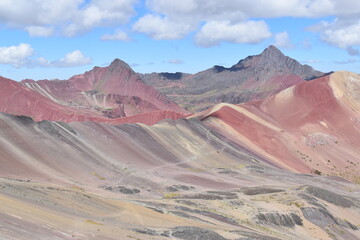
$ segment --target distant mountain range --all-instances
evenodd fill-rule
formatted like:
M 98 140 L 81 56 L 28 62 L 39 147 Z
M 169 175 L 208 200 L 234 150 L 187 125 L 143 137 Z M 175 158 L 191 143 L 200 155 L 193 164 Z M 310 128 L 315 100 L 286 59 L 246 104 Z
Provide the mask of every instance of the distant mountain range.
M 291 58 L 286 56 L 278 49 L 274 46 L 270 46 L 260 54 L 255 56 L 250 56 L 240 61 L 228 69 L 222 66 L 215 66 L 211 68 L 192 75 L 183 73 L 162 73 L 142 74 L 141 77 L 144 81 L 172 99 L 181 106 L 190 111 L 195 112 L 206 109 L 215 104 L 224 102 L 228 103 L 237 104 L 266 98 L 286 88 L 306 80 L 310 80 L 324 75 L 324 73 L 315 70 L 311 67 L 307 65 L 303 65 Z
M 107 67 L 97 67 L 83 74 L 76 75 L 67 80 L 44 80 L 36 81 L 28 79 L 19 83 L 8 79 L 3 79 L 0 100 L 0 111 L 12 114 L 30 116 L 36 120 L 71 121 L 85 121 L 89 120 L 115 124 L 127 122 L 141 122 L 152 124 L 164 117 L 176 118 L 185 116 L 189 111 L 196 112 L 209 108 L 215 104 L 224 102 L 235 104 L 262 99 L 298 83 L 324 75 L 325 74 L 314 70 L 309 66 L 303 65 L 281 53 L 276 47 L 270 46 L 259 55 L 247 57 L 230 68 L 217 66 L 193 75 L 184 73 L 164 73 L 142 74 L 135 73 L 124 61 L 116 59 Z M 144 114 L 152 112 L 152 121 L 145 121 Z M 141 118 L 133 117 L 141 113 Z

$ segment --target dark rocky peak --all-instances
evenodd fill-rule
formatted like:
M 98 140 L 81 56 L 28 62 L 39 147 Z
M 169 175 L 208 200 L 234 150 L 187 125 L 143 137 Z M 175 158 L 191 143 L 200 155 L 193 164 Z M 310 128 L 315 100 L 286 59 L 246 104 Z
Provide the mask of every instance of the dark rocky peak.
M 324 73 L 315 70 L 311 67 L 307 65 L 303 65 L 294 59 L 284 55 L 279 49 L 272 45 L 268 46 L 260 55 L 250 56 L 240 61 L 235 65 L 230 68 L 234 71 L 244 70 L 248 68 L 254 70 L 257 75 L 260 75 L 265 72 L 274 74 L 278 73 L 285 74 L 291 74 L 298 75 L 307 80 L 310 79 L 322 76 Z
M 218 73 L 224 71 L 225 70 L 229 70 L 229 68 L 226 68 L 222 66 L 217 65 L 216 64 L 213 68 L 214 71 Z
M 132 72 L 132 73 L 136 73 L 133 70 L 128 64 L 121 60 L 117 58 L 116 59 L 112 61 L 112 62 L 109 66 L 110 71 L 117 71 L 121 70 L 126 69 Z
M 271 45 L 265 49 L 260 55 L 261 57 L 266 58 L 279 58 L 286 57 L 279 49 L 272 45 Z
M 248 67 L 256 65 L 263 63 L 272 63 L 276 64 L 280 62 L 285 62 L 288 57 L 283 54 L 279 49 L 272 45 L 269 46 L 269 47 L 264 50 L 261 54 L 252 56 L 249 56 L 244 59 L 240 60 L 237 64 L 232 67 L 234 69 L 243 69 L 244 67 Z
M 307 65 L 303 65 L 294 59 L 284 55 L 279 49 L 272 45 L 271 45 L 263 51 L 259 56 L 259 67 L 270 67 L 275 70 L 283 72 L 288 74 L 292 74 L 299 75 L 305 79 L 309 79 L 319 77 L 323 75 L 324 73 L 314 70 L 311 66 Z

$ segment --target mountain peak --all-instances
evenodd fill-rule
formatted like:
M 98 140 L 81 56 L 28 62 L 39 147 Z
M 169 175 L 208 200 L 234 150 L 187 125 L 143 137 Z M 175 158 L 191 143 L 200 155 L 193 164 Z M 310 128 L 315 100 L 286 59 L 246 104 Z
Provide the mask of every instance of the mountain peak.
M 133 72 L 133 70 L 127 63 L 123 61 L 118 58 L 117 58 L 112 61 L 112 62 L 109 66 L 109 67 L 111 70 L 116 69 L 120 69 L 118 68 L 122 69 L 124 68 L 129 70 Z
M 276 63 L 276 62 L 283 61 L 287 58 L 278 48 L 273 45 L 271 45 L 265 49 L 261 54 L 252 56 L 248 56 L 247 58 L 240 60 L 237 64 L 232 67 L 234 69 L 241 69 L 245 66 L 252 65 L 258 65 L 259 63 L 258 59 L 259 60 L 260 59 L 263 61 L 268 61 Z M 252 62 L 255 60 L 255 63 Z
M 275 51 L 276 52 L 281 52 L 277 47 L 273 45 L 269 45 L 266 49 L 265 48 L 263 52 Z
M 270 57 L 271 58 L 286 57 L 278 48 L 273 45 L 271 45 L 265 49 L 260 55 L 261 56 L 262 56 L 266 58 Z

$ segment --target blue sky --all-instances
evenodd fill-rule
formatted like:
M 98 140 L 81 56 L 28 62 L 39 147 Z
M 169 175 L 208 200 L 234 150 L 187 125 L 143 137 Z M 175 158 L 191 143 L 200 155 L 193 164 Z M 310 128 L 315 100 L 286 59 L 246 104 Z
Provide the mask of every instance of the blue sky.
M 217 65 L 230 66 L 249 55 L 260 54 L 269 44 L 274 44 L 287 55 L 324 72 L 330 71 L 345 70 L 360 73 L 360 1 L 352 0 L 186 0 L 179 1 L 163 0 L 61 0 L 1 0 L 0 8 L 0 75 L 15 80 L 30 79 L 67 79 L 73 75 L 85 72 L 95 66 L 106 66 L 117 57 L 124 60 L 137 72 L 145 73 L 166 71 L 195 73 Z

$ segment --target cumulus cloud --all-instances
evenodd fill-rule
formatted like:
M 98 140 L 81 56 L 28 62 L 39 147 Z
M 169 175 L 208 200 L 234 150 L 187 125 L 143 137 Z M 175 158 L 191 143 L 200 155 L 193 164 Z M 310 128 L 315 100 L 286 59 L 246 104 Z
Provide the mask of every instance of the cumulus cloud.
M 309 1 L 297 0 L 274 0 L 270 1 L 264 0 L 254 0 L 250 1 L 246 0 L 222 0 L 220 5 L 218 0 L 184 0 L 180 1 L 156 0 L 147 0 L 147 4 L 149 8 L 156 12 L 170 16 L 190 16 L 193 18 L 220 20 L 226 19 L 232 21 L 246 20 L 243 18 L 257 18 L 288 17 L 316 17 L 332 15 L 338 10 L 337 6 L 344 1 L 340 0 L 313 0 Z M 352 7 L 348 6 L 344 7 L 344 11 L 352 9 Z
M 157 0 L 147 0 L 146 5 L 153 13 L 143 16 L 134 24 L 133 29 L 138 32 L 146 34 L 155 39 L 177 39 L 185 37 L 188 34 L 197 30 L 202 25 L 204 26 L 196 34 L 196 43 L 201 46 L 213 46 L 225 41 L 236 43 L 257 43 L 271 36 L 268 28 L 264 21 L 254 21 L 253 18 L 296 17 L 315 17 L 326 16 L 335 12 L 335 6 L 332 0 L 314 0 L 310 1 L 294 0 L 276 0 L 272 1 L 258 0 L 253 0 L 250 2 L 246 0 L 222 0 L 220 5 L 218 0 L 185 0 L 179 1 Z M 243 34 L 235 33 L 239 29 Z M 291 43 L 287 43 L 284 47 L 289 47 Z M 225 36 L 219 36 L 222 32 Z M 255 27 L 254 31 L 250 27 Z M 215 35 L 210 36 L 211 32 Z M 207 36 L 211 39 L 206 40 Z M 246 33 L 244 30 L 250 30 Z M 219 29 L 224 26 L 223 30 Z M 254 34 L 253 38 L 250 34 Z
M 114 34 L 106 34 L 101 37 L 101 40 L 106 41 L 130 41 L 130 37 L 124 32 L 120 30 L 116 30 Z
M 209 47 L 213 46 L 218 45 L 222 42 L 243 43 L 257 43 L 262 41 L 271 36 L 271 34 L 266 23 L 263 21 L 249 21 L 232 24 L 227 21 L 213 21 L 205 24 L 195 36 L 195 41 L 197 45 L 205 47 Z
M 118 1 L 110 0 L 92 0 L 88 6 L 83 9 L 77 10 L 77 14 L 72 17 L 72 23 L 64 27 L 64 32 L 66 36 L 73 36 L 90 30 L 95 27 L 113 25 L 126 23 L 129 19 L 135 12 L 134 9 L 134 5 L 138 0 L 116 0 Z
M 9 64 L 13 66 L 14 67 L 18 68 L 24 65 L 28 60 L 28 58 L 34 54 L 34 52 L 33 48 L 28 44 L 22 43 L 16 46 L 2 47 L 0 47 L 0 63 L 3 64 Z
M 254 19 L 262 19 L 282 17 L 297 17 L 316 18 L 334 16 L 338 19 L 336 22 L 324 22 L 320 29 L 314 30 L 321 34 L 321 39 L 329 44 L 342 48 L 347 49 L 350 54 L 354 53 L 350 48 L 359 44 L 360 1 L 346 0 L 275 0 L 271 1 L 263 0 L 222 0 L 220 5 L 218 0 L 185 0 L 179 1 L 157 0 L 146 0 L 146 6 L 153 12 L 140 18 L 135 24 L 133 30 L 146 34 L 155 39 L 177 39 L 185 37 L 191 32 L 195 32 L 196 36 L 196 41 L 199 45 L 206 46 L 218 45 L 222 41 L 226 41 L 238 43 L 247 42 L 257 42 L 257 38 L 253 39 L 247 39 L 246 35 L 244 40 L 235 40 L 237 37 L 235 32 L 230 36 L 228 29 L 244 26 Z M 278 47 L 291 48 L 292 45 L 286 32 L 275 35 Z M 225 28 L 223 37 L 218 36 L 218 26 L 222 24 Z M 211 29 L 215 30 L 213 38 L 207 41 L 204 37 L 209 35 Z M 259 39 L 266 39 L 260 33 Z M 263 31 L 264 36 L 271 36 Z M 199 26 L 203 26 L 199 31 Z
M 33 58 L 35 52 L 31 45 L 25 43 L 21 43 L 16 46 L 0 47 L 0 64 L 8 64 L 12 66 L 17 68 L 24 67 L 72 67 L 86 65 L 91 63 L 92 59 L 84 55 L 81 51 L 77 50 L 66 54 L 65 57 L 58 60 L 52 61 L 47 60 L 47 59 L 43 57 Z
M 359 50 L 353 47 L 360 46 L 360 14 L 357 20 L 352 17 L 350 18 L 338 18 L 331 22 L 324 21 L 319 24 L 310 27 L 309 30 L 320 33 L 320 39 L 324 42 L 330 45 L 346 50 L 349 55 L 353 56 L 360 55 Z
M 31 36 L 48 36 L 57 32 L 62 35 L 71 36 L 84 33 L 91 30 L 96 27 L 103 26 L 111 26 L 126 23 L 135 12 L 133 7 L 139 0 L 93 0 L 89 1 L 79 0 L 18 0 L 15 5 L 12 1 L 0 1 L 0 23 L 11 27 L 20 28 L 28 31 Z
M 360 1 L 356 1 L 346 0 L 342 1 L 338 0 L 332 0 L 333 6 L 332 14 L 327 14 L 327 16 L 334 15 L 335 19 L 331 21 L 323 21 L 318 24 L 309 27 L 309 31 L 318 32 L 320 35 L 320 39 L 324 42 L 336 47 L 341 48 L 347 51 L 351 56 L 359 55 L 359 51 L 353 47 L 360 45 Z
M 178 39 L 182 38 L 187 34 L 195 29 L 193 25 L 183 21 L 175 21 L 168 18 L 150 14 L 148 14 L 139 19 L 133 26 L 133 30 L 150 35 L 153 38 L 159 40 L 168 39 L 166 40 L 173 39 Z
M 322 25 L 318 28 L 322 34 L 321 39 L 326 42 L 332 45 L 336 46 L 340 48 L 346 49 L 355 45 L 360 45 L 360 18 L 358 21 L 350 23 L 348 20 L 337 20 L 331 23 L 327 22 L 322 23 Z
M 6 1 L 0 1 L 0 22 L 5 24 L 14 25 L 31 25 L 42 26 L 70 20 L 78 9 L 79 5 L 82 4 L 83 0 L 64 0 L 60 1 L 56 0 L 20 0 L 16 1 L 16 5 L 13 1 L 4 0 Z
M 275 41 L 274 45 L 280 48 L 292 48 L 294 47 L 290 40 L 289 36 L 287 32 L 282 32 L 275 35 Z
M 353 47 L 360 46 L 360 1 L 348 0 L 258 0 L 222 0 L 220 4 L 218 0 L 184 0 L 180 1 L 158 0 L 146 0 L 146 7 L 149 12 L 139 18 L 132 26 L 134 31 L 146 34 L 155 39 L 178 39 L 186 37 L 189 33 L 195 33 L 196 37 L 195 41 L 200 45 L 207 46 L 216 45 L 223 41 L 238 43 L 262 41 L 266 36 L 270 36 L 268 29 L 259 33 L 252 39 L 248 36 L 244 36 L 242 40 L 236 40 L 240 37 L 235 33 L 230 34 L 229 29 L 237 29 L 246 28 L 246 25 L 253 24 L 261 30 L 265 30 L 262 22 L 257 19 L 264 19 L 282 17 L 299 17 L 316 18 L 334 16 L 337 20 L 324 22 L 312 28 L 313 31 L 318 32 L 324 42 L 348 51 L 349 54 L 355 54 L 357 50 Z M 85 33 L 98 27 L 119 26 L 128 23 L 130 18 L 135 15 L 135 6 L 140 0 L 17 0 L 15 5 L 12 0 L 2 0 L 0 4 L 0 23 L 10 28 L 21 29 L 28 32 L 31 37 L 45 37 L 53 35 L 73 36 Z M 112 34 L 102 36 L 102 40 L 130 40 L 124 32 L 116 32 Z M 209 34 L 210 29 L 216 30 L 213 39 L 207 41 L 202 37 Z M 219 29 L 216 25 L 222 24 L 225 28 L 224 32 L 225 36 L 221 37 L 217 35 Z M 280 37 L 279 41 L 285 41 L 285 34 L 275 36 Z M 279 44 L 285 46 L 284 42 Z
M 52 27 L 33 26 L 32 26 L 27 26 L 29 27 L 25 27 L 25 29 L 29 34 L 30 36 L 37 37 L 47 37 L 53 35 L 54 31 L 54 28 Z
M 88 57 L 84 56 L 84 55 L 81 51 L 77 50 L 74 51 L 66 54 L 65 57 L 57 61 L 51 62 L 50 65 L 56 67 L 71 67 L 87 65 L 91 63 L 92 61 L 92 59 Z

